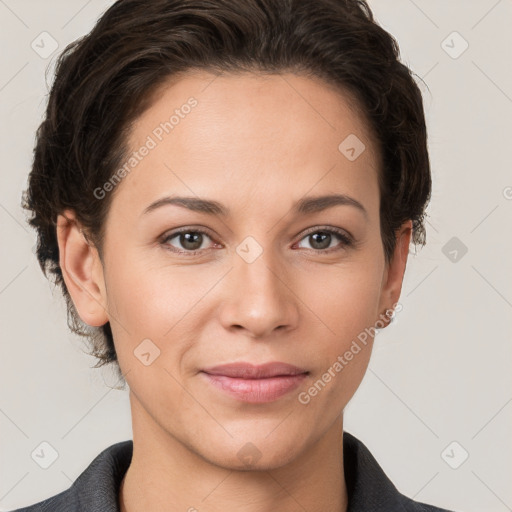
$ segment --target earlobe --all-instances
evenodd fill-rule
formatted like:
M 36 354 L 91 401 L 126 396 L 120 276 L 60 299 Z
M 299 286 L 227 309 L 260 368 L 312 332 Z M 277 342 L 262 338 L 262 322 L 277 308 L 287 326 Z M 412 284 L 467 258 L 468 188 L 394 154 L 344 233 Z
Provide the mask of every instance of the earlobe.
M 57 236 L 59 248 L 59 262 L 65 283 L 77 311 L 82 321 L 91 326 L 102 326 L 109 320 L 106 307 L 106 297 L 103 272 L 97 249 L 89 242 L 81 231 L 73 210 L 66 210 L 57 217 Z

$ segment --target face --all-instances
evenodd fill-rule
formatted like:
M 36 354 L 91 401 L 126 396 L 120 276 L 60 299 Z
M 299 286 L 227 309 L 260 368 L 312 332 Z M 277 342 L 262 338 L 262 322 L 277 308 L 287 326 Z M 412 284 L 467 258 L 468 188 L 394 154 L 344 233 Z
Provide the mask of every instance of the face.
M 106 184 L 96 195 L 114 194 L 105 227 L 103 263 L 94 250 L 88 250 L 77 233 L 60 236 L 62 265 L 68 287 L 82 319 L 93 326 L 111 322 L 119 362 L 130 388 L 132 412 L 140 427 L 163 439 L 172 438 L 192 452 L 222 467 L 241 468 L 252 451 L 254 466 L 270 468 L 284 465 L 315 445 L 326 433 L 340 426 L 344 408 L 358 387 L 368 365 L 373 339 L 368 330 L 398 301 L 410 237 L 410 223 L 404 226 L 392 263 L 385 264 L 379 221 L 378 155 L 363 120 L 357 115 L 349 98 L 320 81 L 295 75 L 267 76 L 248 74 L 215 76 L 197 72 L 161 89 L 151 107 L 141 115 L 133 127 L 129 140 L 130 149 L 137 152 L 114 188 Z M 221 369 L 215 377 L 212 367 L 241 362 L 259 365 L 276 361 L 296 367 L 297 375 L 284 377 L 290 368 L 274 368 L 274 378 L 240 379 Z

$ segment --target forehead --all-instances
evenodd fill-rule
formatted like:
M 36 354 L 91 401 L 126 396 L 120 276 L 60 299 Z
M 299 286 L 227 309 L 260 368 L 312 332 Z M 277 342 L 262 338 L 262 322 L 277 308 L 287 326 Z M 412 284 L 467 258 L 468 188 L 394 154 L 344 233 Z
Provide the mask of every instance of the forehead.
M 294 135 L 299 131 L 311 137 L 311 132 L 316 130 L 336 132 L 339 137 L 347 130 L 352 130 L 368 141 L 372 138 L 370 127 L 354 94 L 349 91 L 332 85 L 316 77 L 288 73 L 274 74 L 251 72 L 226 73 L 215 75 L 203 70 L 191 70 L 171 77 L 152 92 L 150 106 L 135 122 L 129 140 L 131 146 L 136 147 L 141 137 L 155 129 L 154 123 L 169 120 L 174 112 L 180 116 L 172 122 L 177 125 L 190 110 L 187 105 L 193 99 L 197 106 L 193 108 L 194 118 L 188 123 L 198 137 L 205 135 L 204 141 L 223 135 L 222 128 L 227 132 L 247 128 L 254 137 L 255 128 L 265 127 L 260 133 L 262 139 L 276 131 L 284 124 L 288 125 L 287 133 Z M 200 125 L 206 121 L 208 126 L 203 132 Z M 181 133 L 173 127 L 173 136 Z M 187 137 L 193 135 L 187 131 Z
M 133 124 L 128 141 L 130 151 L 136 151 L 151 142 L 152 149 L 136 165 L 122 184 L 129 190 L 132 201 L 149 201 L 165 191 L 185 192 L 189 195 L 212 196 L 230 194 L 230 199 L 235 200 L 237 195 L 242 203 L 261 190 L 269 191 L 278 188 L 282 194 L 303 195 L 311 188 L 315 194 L 341 186 L 339 191 L 362 195 L 375 191 L 378 162 L 369 127 L 359 114 L 353 97 L 336 89 L 319 79 L 293 74 L 270 75 L 245 73 L 215 75 L 202 71 L 191 71 L 162 85 L 153 93 L 150 106 Z M 354 161 L 346 157 L 347 143 L 358 151 L 364 146 L 364 151 Z

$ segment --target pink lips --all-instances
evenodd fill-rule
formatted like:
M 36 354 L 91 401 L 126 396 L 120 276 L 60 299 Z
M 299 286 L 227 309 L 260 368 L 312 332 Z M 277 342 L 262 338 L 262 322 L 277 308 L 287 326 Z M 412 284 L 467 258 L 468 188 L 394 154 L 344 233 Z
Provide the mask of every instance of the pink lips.
M 239 400 L 254 403 L 264 403 L 273 401 L 288 393 L 300 385 L 309 372 L 301 368 L 286 363 L 278 362 L 267 363 L 262 365 L 256 365 L 240 362 L 206 368 L 201 372 L 212 385 L 226 392 Z

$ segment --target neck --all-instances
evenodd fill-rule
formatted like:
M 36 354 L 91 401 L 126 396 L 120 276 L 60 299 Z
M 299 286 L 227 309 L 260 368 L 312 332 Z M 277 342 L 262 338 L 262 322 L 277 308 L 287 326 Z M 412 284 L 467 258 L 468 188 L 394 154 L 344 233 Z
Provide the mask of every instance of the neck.
M 343 418 L 341 414 L 331 427 L 315 444 L 311 445 L 295 459 L 283 466 L 256 470 L 240 470 L 220 466 L 207 460 L 161 428 L 141 407 L 131 394 L 133 430 L 133 451 L 131 463 L 122 481 L 119 493 L 120 512 L 132 512 L 143 510 L 162 512 L 184 511 L 189 512 L 218 512 L 228 510 L 236 510 L 240 512 L 295 512 L 302 509 L 311 512 L 346 512 L 348 500 L 343 467 Z

